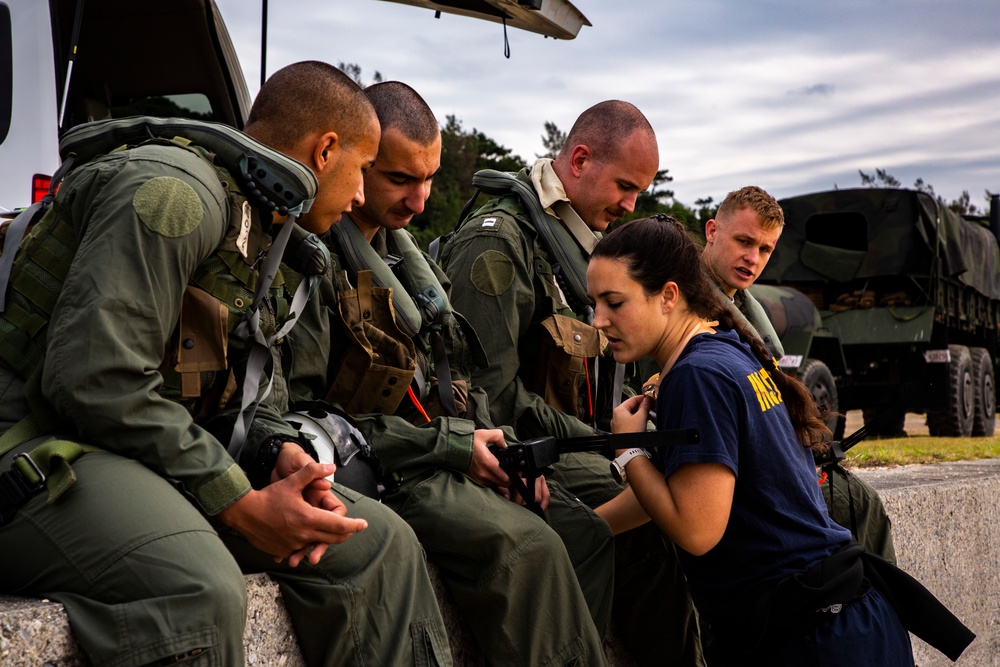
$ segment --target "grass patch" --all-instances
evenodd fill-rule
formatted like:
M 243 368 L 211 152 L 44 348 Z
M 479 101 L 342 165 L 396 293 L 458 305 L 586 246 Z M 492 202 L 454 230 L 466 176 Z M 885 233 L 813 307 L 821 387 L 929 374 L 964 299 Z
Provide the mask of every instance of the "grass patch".
M 924 436 L 879 440 L 866 440 L 851 448 L 847 454 L 846 467 L 866 468 L 870 467 L 936 463 L 993 458 L 1000 458 L 1000 437 L 980 438 L 948 438 Z

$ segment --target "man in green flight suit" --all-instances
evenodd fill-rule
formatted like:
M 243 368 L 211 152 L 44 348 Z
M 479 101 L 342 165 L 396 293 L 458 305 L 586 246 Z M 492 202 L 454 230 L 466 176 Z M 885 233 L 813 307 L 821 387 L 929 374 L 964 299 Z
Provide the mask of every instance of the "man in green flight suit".
M 638 194 L 649 186 L 657 172 L 659 158 L 656 136 L 644 115 L 630 103 L 615 100 L 598 103 L 579 115 L 556 159 L 541 159 L 517 175 L 515 184 L 494 173 L 482 189 L 494 196 L 467 217 L 443 247 L 439 261 L 452 282 L 450 296 L 455 308 L 466 315 L 482 340 L 489 364 L 473 371 L 472 380 L 488 393 L 494 423 L 511 425 L 522 438 L 550 435 L 569 437 L 590 435 L 610 413 L 620 389 L 613 358 L 604 354 L 607 340 L 592 327 L 585 275 L 590 250 L 610 222 L 633 210 Z M 694 609 L 672 546 L 664 545 L 659 531 L 649 524 L 616 538 L 615 627 L 636 660 L 643 664 L 703 665 Z M 553 477 L 600 514 L 600 508 L 624 489 L 612 479 L 607 459 L 595 454 L 563 455 Z
M 722 296 L 780 360 L 784 353 L 779 339 L 764 309 L 748 290 L 765 268 L 783 230 L 784 215 L 779 203 L 764 190 L 756 186 L 747 186 L 726 195 L 714 218 L 707 221 L 705 226 L 706 244 L 702 258 Z M 823 483 L 823 496 L 832 520 L 849 530 L 867 550 L 895 564 L 895 555 L 890 520 L 876 491 L 864 480 L 838 465 L 832 468 Z
M 271 344 L 293 320 L 289 283 L 311 284 L 311 278 L 277 274 L 268 288 L 267 267 L 277 266 L 280 230 L 290 208 L 307 231 L 322 232 L 356 201 L 360 204 L 362 171 L 372 163 L 379 137 L 378 123 L 362 90 L 335 67 L 306 61 L 278 71 L 263 85 L 248 119 L 247 134 L 223 126 L 177 122 L 181 129 L 148 141 L 161 125 L 158 119 L 111 121 L 107 128 L 140 127 L 138 144 L 115 150 L 116 137 L 68 174 L 50 208 L 19 245 L 0 322 L 0 443 L 13 446 L 1 458 L 0 591 L 19 595 L 48 596 L 66 606 L 75 636 L 94 665 L 245 665 L 243 638 L 247 603 L 243 572 L 269 572 L 278 581 L 308 665 L 451 665 L 445 632 L 420 549 L 411 529 L 376 501 L 324 480 L 333 468 L 313 461 L 304 448 L 307 442 L 280 417 L 288 394 L 280 374 L 257 396 L 257 376 L 268 376 L 267 363 L 278 361 Z M 69 136 L 106 137 L 104 124 Z M 264 360 L 264 373 L 247 372 L 256 357 Z M 244 437 L 233 437 L 234 424 L 245 423 Z M 37 470 L 48 471 L 48 484 L 38 484 Z
M 383 82 L 365 89 L 384 128 L 375 164 L 365 177 L 365 201 L 322 237 L 338 262 L 322 292 L 323 304 L 304 313 L 302 325 L 291 334 L 293 396 L 337 402 L 353 415 L 377 453 L 384 471 L 394 479 L 384 500 L 412 526 L 470 625 L 489 665 L 603 665 L 606 659 L 602 639 L 610 614 L 613 567 L 613 542 L 608 524 L 562 489 L 540 481 L 535 490 L 546 506 L 546 521 L 504 497 L 510 482 L 487 446 L 505 446 L 505 434 L 490 421 L 486 394 L 466 381 L 476 344 L 474 334 L 448 304 L 444 276 L 403 229 L 423 208 L 441 160 L 441 135 L 432 111 L 413 89 L 399 82 Z

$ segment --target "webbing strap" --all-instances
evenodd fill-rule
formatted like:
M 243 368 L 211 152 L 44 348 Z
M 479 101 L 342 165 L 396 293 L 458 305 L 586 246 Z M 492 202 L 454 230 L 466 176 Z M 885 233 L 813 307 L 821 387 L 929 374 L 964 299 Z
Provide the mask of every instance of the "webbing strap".
M 625 365 L 614 361 L 614 372 L 612 386 L 611 405 L 612 409 L 617 408 L 621 403 L 623 399 Z M 594 394 L 596 397 L 599 384 L 601 359 L 601 355 L 594 356 Z M 591 425 L 596 426 L 597 413 L 595 409 L 593 416 L 594 424 Z
M 0 436 L 0 458 L 15 447 L 43 434 L 33 414 L 30 413 L 14 425 Z
M 565 227 L 573 236 L 589 257 L 600 238 L 591 230 L 573 208 L 568 201 L 562 200 L 553 203 L 551 207 Z
M 16 455 L 11 462 L 11 469 L 0 474 L 0 526 L 7 524 L 22 506 L 44 488 L 48 490 L 48 503 L 53 503 L 74 484 L 77 478 L 70 464 L 86 452 L 100 451 L 100 448 L 67 440 L 51 439 L 40 444 L 29 451 Z M 0 456 L 10 452 L 13 448 L 44 435 L 36 417 L 30 413 L 0 437 Z
M 16 469 L 29 484 L 36 485 L 44 484 L 48 490 L 48 503 L 53 503 L 76 482 L 76 476 L 70 464 L 85 453 L 103 451 L 98 447 L 65 440 L 53 439 L 40 444 L 29 452 L 17 456 L 12 463 L 12 469 Z
M 442 407 L 446 415 L 450 417 L 460 417 L 454 397 L 453 383 L 450 370 L 445 343 L 439 325 L 433 325 L 429 334 L 435 361 L 435 372 L 438 382 L 438 391 Z
M 624 364 L 618 363 L 616 361 L 613 384 L 612 407 L 613 409 L 618 407 L 621 403 L 623 398 L 623 394 L 625 367 Z
M 227 450 L 234 459 L 238 461 L 253 419 L 260 402 L 269 396 L 273 382 L 273 360 L 271 349 L 275 342 L 290 331 L 322 276 L 308 276 L 300 282 L 295 292 L 287 319 L 281 327 L 270 337 L 265 337 L 260 328 L 260 308 L 276 275 L 296 217 L 291 215 L 283 225 L 267 254 L 259 276 L 254 299 L 233 334 L 234 338 L 249 342 L 251 347 L 242 387 L 240 414 L 236 420 Z M 262 378 L 266 376 L 266 385 Z

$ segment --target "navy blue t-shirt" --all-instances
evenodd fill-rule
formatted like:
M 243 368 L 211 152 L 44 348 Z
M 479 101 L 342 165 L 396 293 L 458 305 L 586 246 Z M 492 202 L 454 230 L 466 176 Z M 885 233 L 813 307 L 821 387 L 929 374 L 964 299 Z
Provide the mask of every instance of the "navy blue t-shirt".
M 721 463 L 735 472 L 736 482 L 730 519 L 720 542 L 706 554 L 697 557 L 678 549 L 693 597 L 704 614 L 730 609 L 734 598 L 754 585 L 806 570 L 850 540 L 850 532 L 832 522 L 822 499 L 811 452 L 798 441 L 781 396 L 770 375 L 778 370 L 765 370 L 734 331 L 719 330 L 716 334 L 701 334 L 692 339 L 661 383 L 657 403 L 658 429 L 698 429 L 700 443 L 657 449 L 653 461 L 667 478 L 684 463 Z

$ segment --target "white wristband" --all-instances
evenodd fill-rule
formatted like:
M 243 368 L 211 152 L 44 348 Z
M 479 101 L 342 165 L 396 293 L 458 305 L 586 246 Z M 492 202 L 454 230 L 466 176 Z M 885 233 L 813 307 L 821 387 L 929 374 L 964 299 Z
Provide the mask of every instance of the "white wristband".
M 620 485 L 626 482 L 626 465 L 634 458 L 638 456 L 643 456 L 648 459 L 651 458 L 649 452 L 641 448 L 633 448 L 628 450 L 611 462 L 611 474 Z

